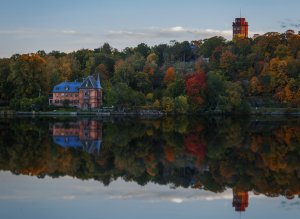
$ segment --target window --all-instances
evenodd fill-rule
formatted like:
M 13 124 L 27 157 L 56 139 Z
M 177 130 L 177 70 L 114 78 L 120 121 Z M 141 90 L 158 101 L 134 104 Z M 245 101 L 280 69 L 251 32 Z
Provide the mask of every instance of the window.
M 77 94 L 76 92 L 75 97 L 78 97 L 78 93 Z
M 66 93 L 66 97 L 68 97 L 68 93 Z
M 86 97 L 89 96 L 89 91 L 85 91 L 84 93 L 84 97 L 85 95 Z
M 58 93 L 56 93 L 56 97 L 58 97 Z
M 64 96 L 64 93 L 61 93 L 61 96 Z

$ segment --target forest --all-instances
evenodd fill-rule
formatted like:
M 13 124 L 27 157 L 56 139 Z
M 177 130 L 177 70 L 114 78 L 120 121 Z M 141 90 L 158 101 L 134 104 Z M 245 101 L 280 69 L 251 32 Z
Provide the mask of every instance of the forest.
M 218 36 L 202 40 L 177 42 L 171 40 L 169 44 L 160 44 L 151 47 L 143 43 L 131 48 L 127 47 L 121 51 L 112 47 L 107 43 L 93 50 L 83 49 L 68 53 L 53 51 L 48 53 L 44 51 L 28 54 L 16 54 L 8 58 L 0 58 L 0 106 L 16 110 L 51 110 L 48 105 L 48 98 L 54 86 L 63 81 L 81 80 L 88 75 L 100 75 L 103 89 L 103 100 L 104 106 L 116 106 L 120 108 L 135 108 L 158 109 L 168 113 L 178 114 L 207 112 L 218 113 L 249 113 L 253 109 L 264 107 L 289 109 L 300 107 L 300 34 L 270 32 L 255 38 L 227 40 Z

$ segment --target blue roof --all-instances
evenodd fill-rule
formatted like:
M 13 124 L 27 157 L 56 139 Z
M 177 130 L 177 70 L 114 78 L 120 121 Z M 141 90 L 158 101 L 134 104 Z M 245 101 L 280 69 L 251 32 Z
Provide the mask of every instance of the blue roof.
M 102 89 L 100 79 L 100 77 L 98 73 L 96 84 L 96 88 Z
M 83 82 L 79 82 L 75 81 L 76 82 L 63 82 L 55 86 L 54 85 L 53 92 L 58 93 L 62 92 L 65 93 L 73 93 L 78 92 L 79 89 L 82 83 Z
M 82 147 L 82 144 L 78 136 L 53 136 L 53 139 L 54 143 L 59 145 L 65 148 L 73 147 L 72 148 Z
M 86 141 L 82 141 L 82 144 L 85 151 L 89 153 L 95 153 L 95 152 L 99 153 L 101 148 L 102 141 L 99 138 L 98 140 Z
M 66 81 L 59 84 L 53 87 L 53 93 L 75 93 L 79 92 L 80 87 L 84 85 L 87 81 L 89 81 L 91 85 L 91 89 L 92 88 L 102 89 L 99 74 L 96 81 L 93 76 L 87 76 L 89 77 L 85 78 L 83 82 L 76 82 L 78 81 L 72 82 L 68 82 Z
M 99 75 L 98 73 L 97 81 L 93 76 L 89 76 L 83 81 L 81 86 L 84 88 L 86 88 L 84 87 L 90 83 L 87 82 L 90 82 L 91 88 L 102 89 Z
M 100 139 L 96 140 L 80 140 L 79 136 L 53 136 L 53 142 L 58 145 L 59 145 L 64 148 L 79 148 L 89 153 L 95 153 L 96 151 L 98 154 L 101 148 L 102 141 Z

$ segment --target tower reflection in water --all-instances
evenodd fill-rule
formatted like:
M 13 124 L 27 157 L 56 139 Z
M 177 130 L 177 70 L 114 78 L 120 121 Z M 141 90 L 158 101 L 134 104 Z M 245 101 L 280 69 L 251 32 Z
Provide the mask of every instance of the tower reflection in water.
M 249 197 L 248 192 L 236 191 L 233 188 L 233 200 L 232 204 L 235 209 L 235 211 L 240 212 L 245 212 L 247 207 L 248 207 L 249 201 Z
M 52 125 L 52 130 L 53 142 L 65 148 L 78 148 L 89 153 L 99 153 L 101 148 L 102 140 L 102 124 L 94 120 L 84 119 L 86 120 L 81 120 L 74 122 L 62 123 L 64 122 L 57 122 Z

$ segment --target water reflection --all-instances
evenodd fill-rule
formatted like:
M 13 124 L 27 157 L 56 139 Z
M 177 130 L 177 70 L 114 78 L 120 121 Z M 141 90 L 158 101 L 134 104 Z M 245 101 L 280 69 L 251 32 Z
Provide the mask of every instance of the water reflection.
M 50 128 L 50 132 L 52 132 L 53 140 L 54 143 L 66 148 L 72 147 L 73 148 L 79 148 L 89 153 L 99 153 L 101 145 L 102 135 L 102 123 L 93 120 L 83 119 L 78 121 L 65 123 L 61 122 L 57 122 L 53 124 Z
M 235 209 L 235 211 L 242 212 L 246 211 L 246 209 L 248 206 L 249 201 L 249 197 L 248 192 L 237 191 L 235 192 L 234 190 L 233 195 L 233 202 L 232 204 Z
M 47 175 L 53 177 L 69 175 L 81 179 L 94 179 L 107 185 L 120 177 L 127 181 L 133 181 L 141 185 L 152 182 L 164 185 L 169 185 L 173 188 L 181 187 L 195 189 L 207 190 L 217 193 L 223 192 L 229 188 L 233 191 L 232 205 L 236 211 L 246 211 L 249 204 L 249 191 L 257 195 L 262 194 L 269 197 L 284 196 L 288 199 L 292 199 L 300 194 L 300 128 L 298 119 L 286 119 L 278 120 L 259 118 L 245 120 L 228 118 L 166 118 L 162 120 L 142 120 L 138 121 L 128 120 L 103 121 L 89 118 L 80 119 L 70 118 L 58 119 L 46 118 L 22 119 L 2 119 L 0 125 L 0 169 L 10 171 L 16 174 L 23 174 L 35 176 L 42 178 Z

